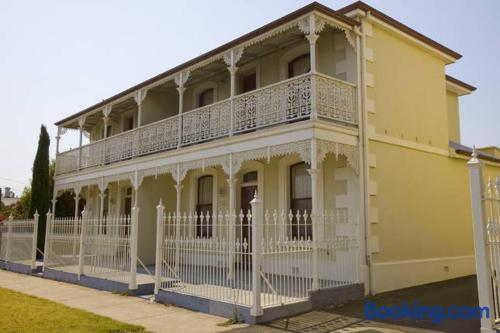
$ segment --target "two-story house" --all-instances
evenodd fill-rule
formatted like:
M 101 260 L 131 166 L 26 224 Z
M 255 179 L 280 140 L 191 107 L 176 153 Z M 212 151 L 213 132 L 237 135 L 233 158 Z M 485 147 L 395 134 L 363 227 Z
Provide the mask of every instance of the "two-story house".
M 80 263 L 80 274 L 94 274 L 136 265 L 134 254 L 145 267 L 156 265 L 157 293 L 166 292 L 171 301 L 191 307 L 196 302 L 183 301 L 181 295 L 252 307 L 251 316 L 260 316 L 268 307 L 308 300 L 311 291 L 332 290 L 344 286 L 363 286 L 365 293 L 376 293 L 475 273 L 465 161 L 469 149 L 460 144 L 458 99 L 476 88 L 446 75 L 446 66 L 459 60 L 461 55 L 360 1 L 335 11 L 316 2 L 57 122 L 59 141 L 68 129 L 90 137 L 90 143 L 68 151 L 57 151 L 54 199 L 68 189 L 86 200 L 86 214 L 98 227 L 90 230 L 109 238 L 86 243 L 84 257 Z M 133 245 L 119 253 L 101 242 L 112 242 L 112 225 L 119 215 L 120 238 L 137 237 Z M 495 147 L 483 153 L 491 172 L 500 170 L 500 158 L 495 157 Z M 78 264 L 78 260 L 53 262 L 52 269 Z M 64 252 L 64 246 L 49 248 L 50 252 Z M 78 254 L 74 244 L 66 255 Z M 131 214 L 138 225 L 129 227 Z M 259 297 L 260 308 L 255 308 L 255 297 Z M 86 271 L 86 265 L 102 267 Z M 257 193 L 253 214 L 251 201 Z M 258 284 L 260 296 L 253 293 Z

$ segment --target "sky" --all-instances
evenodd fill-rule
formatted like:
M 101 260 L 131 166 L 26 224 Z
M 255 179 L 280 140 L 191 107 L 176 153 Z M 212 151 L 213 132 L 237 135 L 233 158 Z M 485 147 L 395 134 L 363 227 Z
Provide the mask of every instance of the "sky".
M 41 124 L 47 125 L 51 140 L 51 158 L 55 155 L 55 122 L 188 60 L 306 5 L 311 1 L 273 0 L 230 0 L 134 1 L 124 0 L 50 1 L 0 0 L 0 155 L 0 187 L 11 186 L 18 195 L 29 182 Z M 462 144 L 479 146 L 492 145 L 500 146 L 500 105 L 497 101 L 500 91 L 500 67 L 497 62 L 500 51 L 500 26 L 497 22 L 500 0 L 469 1 L 463 0 L 365 0 L 368 4 L 463 55 L 457 63 L 447 66 L 447 73 L 479 88 L 473 95 L 461 97 L 460 108 Z M 67 133 L 61 140 L 61 151 L 77 146 L 77 135 Z M 337 9 L 354 2 L 342 0 L 321 0 L 322 4 Z

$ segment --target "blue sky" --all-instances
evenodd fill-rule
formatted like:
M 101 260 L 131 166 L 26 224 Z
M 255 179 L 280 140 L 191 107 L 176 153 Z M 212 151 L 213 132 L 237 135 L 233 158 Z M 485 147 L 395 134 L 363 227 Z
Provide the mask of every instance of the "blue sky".
M 55 153 L 55 130 L 54 122 L 237 37 L 309 3 L 309 1 L 276 0 L 160 1 L 18 1 L 2 0 L 0 14 L 0 95 L 1 129 L 0 150 L 2 158 L 0 165 L 0 187 L 12 186 L 18 194 L 29 181 L 41 123 L 46 124 L 52 137 L 51 156 Z M 474 2 L 462 0 L 366 0 L 367 3 L 429 37 L 464 55 L 459 62 L 447 67 L 447 73 L 479 88 L 472 96 L 461 97 L 462 142 L 468 145 L 500 145 L 500 123 L 498 98 L 500 91 L 498 56 L 500 52 L 500 27 L 497 16 L 500 11 L 500 0 L 485 0 Z M 353 1 L 326 0 L 321 2 L 335 10 Z M 62 138 L 62 149 L 76 146 L 75 136 L 67 135 Z

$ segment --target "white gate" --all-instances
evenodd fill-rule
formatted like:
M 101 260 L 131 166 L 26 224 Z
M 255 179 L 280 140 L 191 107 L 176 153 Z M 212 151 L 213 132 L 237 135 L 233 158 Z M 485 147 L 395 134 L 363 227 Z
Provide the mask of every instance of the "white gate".
M 101 218 L 88 218 L 85 220 L 83 241 L 84 257 L 84 263 L 83 274 L 99 278 L 103 278 L 121 282 L 128 283 L 130 279 L 131 263 L 131 242 L 130 237 L 132 233 L 131 228 L 131 220 L 130 216 L 108 216 Z
M 500 214 L 500 176 L 494 180 L 490 177 L 485 184 L 483 177 L 482 163 L 478 158 L 475 150 L 468 164 L 470 171 L 470 179 L 473 225 L 477 278 L 479 302 L 480 307 L 488 307 L 490 312 L 490 318 L 481 317 L 481 333 L 493 333 L 500 329 Z
M 359 268 L 358 227 L 357 218 L 348 218 L 346 210 L 340 209 L 313 218 L 306 212 L 293 212 L 262 211 L 260 199 L 254 198 L 251 212 L 202 214 L 164 214 L 161 202 L 157 209 L 157 221 L 156 294 L 160 290 L 217 300 L 250 308 L 252 315 L 260 315 L 263 308 L 306 300 L 312 290 L 360 283 Z
M 38 223 L 39 217 L 38 213 L 35 213 L 34 218 L 27 220 L 14 220 L 12 216 L 7 220 L 0 223 L 0 260 L 9 263 L 15 263 L 27 265 L 34 269 L 36 268 L 36 260 Z

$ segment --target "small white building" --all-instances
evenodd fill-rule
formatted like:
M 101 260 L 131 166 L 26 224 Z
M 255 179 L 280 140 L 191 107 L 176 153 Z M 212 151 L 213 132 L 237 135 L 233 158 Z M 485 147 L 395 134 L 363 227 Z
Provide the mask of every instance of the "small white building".
M 4 190 L 3 194 L 1 198 L 1 202 L 6 206 L 9 206 L 15 204 L 19 201 L 19 197 L 16 197 L 15 193 L 13 191 L 12 192 L 10 187 L 5 187 Z

